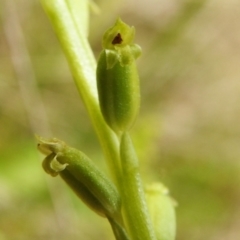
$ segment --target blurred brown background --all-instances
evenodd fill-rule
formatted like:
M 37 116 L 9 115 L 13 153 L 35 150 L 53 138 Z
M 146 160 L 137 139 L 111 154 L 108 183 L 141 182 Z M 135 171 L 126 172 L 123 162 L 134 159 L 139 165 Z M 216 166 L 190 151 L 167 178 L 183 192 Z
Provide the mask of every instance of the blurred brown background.
M 97 58 L 101 48 L 101 37 L 104 31 L 114 23 L 118 15 L 127 23 L 136 27 L 136 42 L 142 46 L 143 54 L 138 63 L 141 78 L 142 104 L 140 115 L 132 131 L 132 135 L 141 161 L 142 176 L 145 182 L 161 181 L 168 186 L 174 199 L 178 202 L 177 213 L 177 240 L 235 240 L 240 238 L 240 126 L 239 122 L 240 112 L 240 23 L 240 2 L 236 0 L 145 0 L 112 1 L 100 0 L 96 2 L 101 10 L 99 14 L 91 13 L 90 32 L 90 43 Z M 103 170 L 107 171 L 99 144 L 73 82 L 67 63 L 55 35 L 39 1 L 21 0 L 0 0 L 0 240 L 16 240 L 45 239 L 52 240 L 79 239 L 113 239 L 110 227 L 107 222 L 87 209 L 60 180 L 46 175 L 41 168 L 41 158 L 36 149 L 35 133 L 45 136 L 55 136 L 82 150 L 93 159 Z

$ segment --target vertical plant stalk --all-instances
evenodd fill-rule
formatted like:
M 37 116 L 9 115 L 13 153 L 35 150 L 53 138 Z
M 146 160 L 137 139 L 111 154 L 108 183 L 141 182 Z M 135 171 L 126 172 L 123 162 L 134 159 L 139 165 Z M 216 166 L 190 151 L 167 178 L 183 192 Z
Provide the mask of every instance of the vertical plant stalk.
M 77 30 L 87 37 L 88 36 L 89 22 L 89 10 L 88 12 L 89 6 L 89 0 L 69 0 L 65 0 L 68 7 L 69 11 L 71 14 L 72 18 L 75 23 Z M 82 23 L 80 24 L 77 23 Z

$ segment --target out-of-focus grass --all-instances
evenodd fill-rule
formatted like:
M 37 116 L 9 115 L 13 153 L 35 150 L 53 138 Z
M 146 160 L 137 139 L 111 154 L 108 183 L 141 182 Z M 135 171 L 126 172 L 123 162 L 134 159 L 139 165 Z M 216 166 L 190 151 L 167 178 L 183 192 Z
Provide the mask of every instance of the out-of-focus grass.
M 238 0 L 172 1 L 111 1 L 97 1 L 102 11 L 99 15 L 91 15 L 90 42 L 97 56 L 101 47 L 101 34 L 120 16 L 125 21 L 135 26 L 137 31 L 136 40 L 143 48 L 143 55 L 138 61 L 141 79 L 142 95 L 142 106 L 139 118 L 131 132 L 141 160 L 141 170 L 145 182 L 162 181 L 169 187 L 173 197 L 178 204 L 177 209 L 178 231 L 177 240 L 234 240 L 240 237 L 239 223 L 240 177 L 239 151 L 240 131 L 239 119 L 240 73 L 238 65 L 240 61 L 239 35 L 240 5 Z M 59 179 L 46 176 L 41 167 L 27 113 L 20 92 L 16 74 L 11 58 L 11 50 L 3 29 L 8 19 L 5 0 L 0 3 L 0 143 L 0 239 L 114 239 L 107 222 L 87 209 Z M 38 2 L 23 0 L 13 1 L 17 7 L 21 26 L 32 65 L 32 70 L 36 76 L 38 90 L 42 97 L 47 113 L 52 134 L 83 150 L 103 169 L 107 171 L 98 142 L 72 80 L 66 61 L 48 20 Z M 40 130 L 44 120 L 36 116 L 35 121 L 39 127 L 38 134 L 42 134 Z

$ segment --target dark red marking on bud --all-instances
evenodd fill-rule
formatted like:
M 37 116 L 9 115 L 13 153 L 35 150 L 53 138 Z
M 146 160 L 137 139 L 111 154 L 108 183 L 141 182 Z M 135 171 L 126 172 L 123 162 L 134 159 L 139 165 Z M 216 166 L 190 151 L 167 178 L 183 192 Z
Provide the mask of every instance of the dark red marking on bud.
M 117 44 L 121 44 L 123 40 L 120 33 L 118 33 L 115 37 L 112 42 L 113 45 Z

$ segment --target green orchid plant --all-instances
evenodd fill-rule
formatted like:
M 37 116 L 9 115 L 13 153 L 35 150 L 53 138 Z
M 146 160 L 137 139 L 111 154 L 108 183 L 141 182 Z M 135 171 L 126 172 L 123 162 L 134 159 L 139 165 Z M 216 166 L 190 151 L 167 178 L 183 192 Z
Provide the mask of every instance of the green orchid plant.
M 176 227 L 174 205 L 168 194 L 168 190 L 160 183 L 152 184 L 144 189 L 139 172 L 139 163 L 129 132 L 138 114 L 140 103 L 139 78 L 135 60 L 141 55 L 141 48 L 134 43 L 135 29 L 127 25 L 119 17 L 113 27 L 105 32 L 102 43 L 103 50 L 100 54 L 97 64 L 87 39 L 88 19 L 88 1 L 64 0 L 40 0 L 50 20 L 62 46 L 69 64 L 77 87 L 99 139 L 111 174 L 111 180 L 95 165 L 93 161 L 82 152 L 69 146 L 61 140 L 54 138 L 47 139 L 37 136 L 39 150 L 46 155 L 42 165 L 45 172 L 54 177 L 60 176 L 87 206 L 101 216 L 107 218 L 112 228 L 116 240 L 174 240 Z

